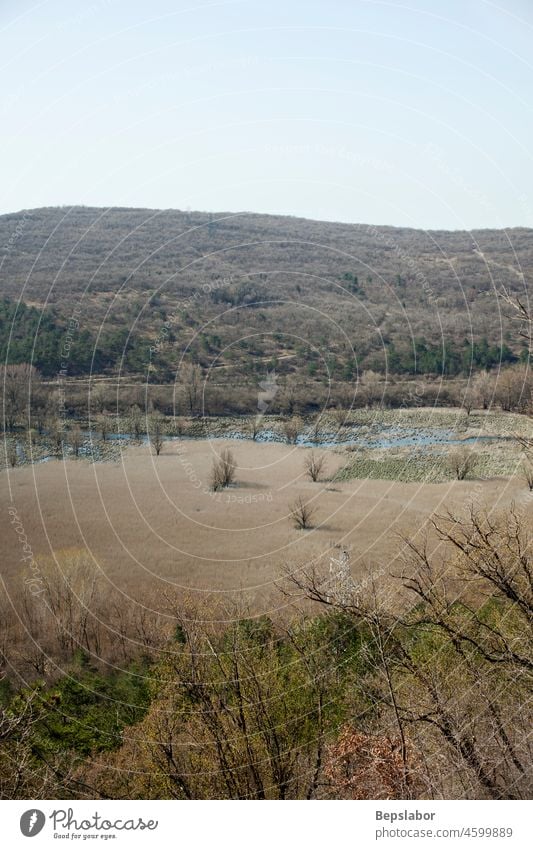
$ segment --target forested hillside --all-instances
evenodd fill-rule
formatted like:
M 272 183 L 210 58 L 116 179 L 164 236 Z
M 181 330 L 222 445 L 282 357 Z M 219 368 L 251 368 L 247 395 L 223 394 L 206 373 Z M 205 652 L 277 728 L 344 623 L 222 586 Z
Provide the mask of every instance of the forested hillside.
M 31 359 L 44 376 L 58 373 L 63 357 L 69 375 L 121 372 L 172 380 L 183 355 L 205 368 L 220 370 L 220 380 L 254 379 L 269 367 L 310 380 L 353 381 L 363 368 L 395 374 L 460 375 L 524 359 L 526 348 L 512 324 L 498 295 L 505 288 L 522 297 L 533 266 L 533 231 L 524 228 L 507 231 L 443 232 L 320 222 L 286 217 L 249 214 L 212 214 L 169 210 L 75 208 L 37 209 L 0 217 L 0 273 L 2 357 L 16 363 Z

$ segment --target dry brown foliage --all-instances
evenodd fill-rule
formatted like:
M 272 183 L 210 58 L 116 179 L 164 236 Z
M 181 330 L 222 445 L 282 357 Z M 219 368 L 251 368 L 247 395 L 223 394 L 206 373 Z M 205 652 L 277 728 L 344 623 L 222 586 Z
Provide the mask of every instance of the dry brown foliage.
M 221 453 L 219 458 L 214 459 L 211 472 L 211 489 L 216 492 L 229 486 L 234 483 L 235 479 L 236 462 L 231 451 L 226 448 Z
M 370 735 L 349 726 L 343 729 L 337 741 L 328 748 L 325 766 L 325 776 L 331 787 L 331 795 L 338 799 L 399 799 L 406 798 L 406 771 L 400 738 L 391 738 L 382 734 Z M 418 782 L 414 773 L 417 765 L 415 755 L 409 755 L 409 766 L 411 785 Z M 423 790 L 419 785 L 418 790 Z

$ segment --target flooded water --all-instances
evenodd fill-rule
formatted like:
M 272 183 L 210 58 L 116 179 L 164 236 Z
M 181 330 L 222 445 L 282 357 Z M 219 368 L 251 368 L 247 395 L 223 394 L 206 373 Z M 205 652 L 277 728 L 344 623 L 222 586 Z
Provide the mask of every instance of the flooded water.
M 353 426 L 334 431 L 322 431 L 317 435 L 309 429 L 305 429 L 297 438 L 295 445 L 305 447 L 328 448 L 343 446 L 359 446 L 363 448 L 426 447 L 442 444 L 470 444 L 478 442 L 499 440 L 503 438 L 499 436 L 460 436 L 454 429 L 434 428 L 408 428 L 397 426 L 368 427 L 364 426 Z M 202 433 L 194 436 L 164 436 L 165 441 L 224 439 L 251 440 L 250 434 L 240 429 L 211 429 L 207 423 Z M 259 431 L 254 440 L 258 443 L 271 443 L 284 444 L 287 440 L 282 433 L 270 428 L 266 428 Z M 133 439 L 132 434 L 115 432 L 108 434 L 107 438 L 110 442 L 117 441 L 129 441 Z M 146 434 L 136 440 L 142 444 L 147 444 L 150 440 Z M 90 439 L 90 431 L 85 434 Z
M 380 428 L 356 427 L 343 428 L 337 431 L 324 431 L 316 436 L 309 430 L 305 430 L 297 439 L 295 444 L 304 447 L 329 448 L 341 446 L 355 446 L 371 449 L 383 449 L 401 447 L 428 447 L 438 445 L 475 443 L 481 441 L 492 441 L 502 438 L 495 436 L 477 436 L 460 437 L 455 430 L 439 428 L 406 428 L 394 426 L 385 426 Z M 264 430 L 257 435 L 256 441 L 266 443 L 286 443 L 284 435 L 272 430 Z M 224 433 L 224 438 L 241 439 L 249 439 L 250 436 L 238 431 Z
M 460 435 L 456 430 L 441 428 L 419 428 L 384 425 L 376 425 L 370 426 L 361 425 L 344 427 L 337 430 L 325 430 L 317 434 L 309 428 L 304 429 L 295 442 L 297 446 L 313 448 L 358 447 L 363 449 L 426 448 L 448 445 L 472 445 L 505 439 L 499 436 L 474 436 Z M 206 423 L 204 429 L 194 436 L 164 436 L 166 442 L 209 440 L 216 439 L 251 440 L 250 434 L 240 429 L 213 428 L 211 424 Z M 106 459 L 105 443 L 101 440 L 99 433 L 83 431 L 84 442 L 79 451 L 79 456 L 95 460 Z M 256 443 L 284 444 L 287 440 L 282 433 L 271 428 L 265 428 L 256 435 Z M 118 442 L 128 443 L 134 441 L 134 436 L 126 432 L 111 432 L 106 436 L 110 447 Z M 16 446 L 19 463 L 31 462 L 26 445 L 22 440 Z M 35 462 L 47 462 L 58 455 L 46 454 L 34 459 Z M 137 444 L 149 444 L 148 435 L 144 435 L 135 440 Z M 67 453 L 73 453 L 67 448 Z

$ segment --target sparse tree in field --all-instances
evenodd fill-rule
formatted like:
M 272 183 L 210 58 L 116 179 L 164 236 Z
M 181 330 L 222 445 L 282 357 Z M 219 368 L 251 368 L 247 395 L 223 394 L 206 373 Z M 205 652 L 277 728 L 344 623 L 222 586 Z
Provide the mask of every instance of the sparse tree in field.
M 136 440 L 139 441 L 143 430 L 143 414 L 141 409 L 138 404 L 133 404 L 130 409 L 130 424 L 131 432 Z
M 489 408 L 494 392 L 494 382 L 488 371 L 482 371 L 476 375 L 472 384 L 476 399 L 484 411 Z
M 186 419 L 182 416 L 176 416 L 173 421 L 173 427 L 174 433 L 178 436 L 182 436 L 186 432 L 187 428 L 187 423 Z
M 461 396 L 461 406 L 466 413 L 469 417 L 471 412 L 474 407 L 477 400 L 477 393 L 475 387 L 469 383 L 465 389 Z
M 321 438 L 321 428 L 323 423 L 321 414 L 318 414 L 314 420 L 312 426 L 311 436 L 313 443 L 318 444 Z
M 211 475 L 211 489 L 216 492 L 228 487 L 235 481 L 235 477 L 236 463 L 232 452 L 226 448 L 221 453 L 219 457 L 213 460 Z
M 53 449 L 58 456 L 63 453 L 64 430 L 64 424 L 62 420 L 56 418 L 51 421 L 48 428 L 50 439 L 52 443 Z
M 164 441 L 164 420 L 159 414 L 155 414 L 151 417 L 150 424 L 150 441 L 157 456 L 160 456 Z
M 79 457 L 79 451 L 83 444 L 83 435 L 79 426 L 77 424 L 71 429 L 69 437 L 69 441 L 73 451 L 75 457 Z
M 457 449 L 450 452 L 446 459 L 447 466 L 451 473 L 455 476 L 457 480 L 464 480 L 474 467 L 477 459 L 476 454 L 465 446 L 462 446 Z
M 324 455 L 316 455 L 313 450 L 304 458 L 304 465 L 307 476 L 314 482 L 318 481 L 324 468 L 326 459 Z
M 311 522 L 316 509 L 313 506 L 303 500 L 304 499 L 300 496 L 289 506 L 289 517 L 294 527 L 299 530 L 305 530 L 311 528 Z
M 261 425 L 262 417 L 258 416 L 252 416 L 248 422 L 248 431 L 252 440 L 255 442 L 261 430 Z
M 201 390 L 201 371 L 199 366 L 193 364 L 187 363 L 182 366 L 180 374 L 181 381 L 185 402 L 191 417 L 197 414 Z
M 522 465 L 522 472 L 529 490 L 533 492 L 533 465 L 530 460 L 526 460 Z
M 15 441 L 10 441 L 7 447 L 7 459 L 9 464 L 13 469 L 17 465 L 18 461 L 18 457 L 16 443 Z
M 293 418 L 283 421 L 283 432 L 288 443 L 295 444 L 303 428 L 303 422 L 301 418 L 296 416 L 291 417 Z
M 96 427 L 101 437 L 102 441 L 106 441 L 109 433 L 111 429 L 111 421 L 109 417 L 104 413 L 96 417 Z

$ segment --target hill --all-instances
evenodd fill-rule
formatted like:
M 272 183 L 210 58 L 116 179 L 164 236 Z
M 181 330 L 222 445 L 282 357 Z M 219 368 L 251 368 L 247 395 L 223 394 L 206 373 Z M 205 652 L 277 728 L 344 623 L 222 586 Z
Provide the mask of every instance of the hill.
M 521 295 L 533 269 L 533 230 L 423 231 L 392 227 L 322 222 L 281 216 L 141 209 L 76 207 L 34 209 L 0 217 L 0 292 L 3 298 L 0 331 L 4 343 L 2 354 L 17 363 L 30 357 L 46 375 L 54 375 L 65 358 L 68 375 L 122 371 L 165 381 L 172 379 L 183 355 L 207 369 L 219 369 L 229 381 L 260 376 L 268 367 L 310 379 L 352 381 L 362 369 L 401 374 L 467 375 L 472 368 L 489 368 L 525 357 L 525 345 L 502 310 L 498 294 L 503 286 Z

